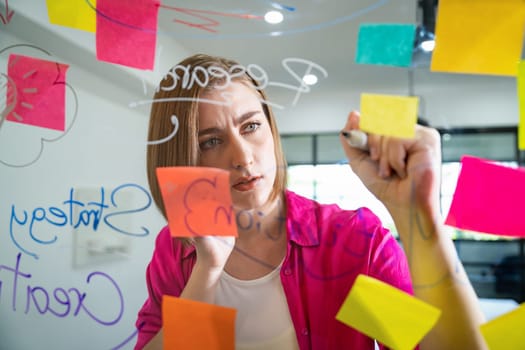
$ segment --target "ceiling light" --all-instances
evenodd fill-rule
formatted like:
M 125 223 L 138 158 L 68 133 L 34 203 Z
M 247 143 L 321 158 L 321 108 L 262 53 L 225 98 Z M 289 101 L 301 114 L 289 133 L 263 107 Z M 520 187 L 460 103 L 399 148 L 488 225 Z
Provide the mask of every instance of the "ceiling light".
M 273 11 L 268 11 L 264 16 L 265 21 L 268 23 L 273 24 L 277 24 L 283 21 L 283 16 L 281 12 L 271 10 Z
M 303 82 L 308 85 L 315 85 L 317 83 L 318 79 L 316 75 L 310 74 L 308 74 L 303 77 Z
M 422 50 L 426 52 L 430 52 L 434 50 L 435 46 L 435 40 L 431 39 L 427 40 L 426 40 L 422 42 L 421 42 L 420 46 Z

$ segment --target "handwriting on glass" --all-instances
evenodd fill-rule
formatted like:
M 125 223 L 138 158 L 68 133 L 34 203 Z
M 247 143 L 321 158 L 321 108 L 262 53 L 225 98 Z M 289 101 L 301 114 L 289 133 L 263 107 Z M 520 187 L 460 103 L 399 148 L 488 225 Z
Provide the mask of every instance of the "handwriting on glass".
M 215 86 L 216 89 L 223 90 L 230 86 L 232 81 L 241 77 L 247 73 L 259 83 L 259 86 L 254 86 L 257 90 L 262 90 L 268 87 L 276 87 L 291 91 L 296 92 L 292 105 L 293 106 L 297 103 L 300 96 L 311 91 L 310 87 L 303 81 L 302 76 L 315 72 L 321 73 L 325 79 L 328 75 L 327 71 L 317 63 L 301 58 L 286 58 L 282 60 L 282 65 L 285 70 L 293 79 L 296 84 L 289 84 L 270 80 L 266 71 L 258 65 L 254 64 L 250 64 L 246 66 L 240 65 L 234 65 L 227 71 L 220 67 L 212 66 L 205 68 L 200 66 L 192 67 L 190 66 L 176 65 L 166 74 L 165 79 L 171 77 L 173 83 L 168 86 L 157 86 L 157 91 L 171 91 L 180 85 L 180 89 L 190 89 L 196 84 L 201 87 L 207 87 L 211 78 L 224 82 Z M 205 102 L 217 104 L 219 101 L 210 101 L 196 98 L 176 97 L 157 100 L 145 100 L 132 102 L 128 105 L 133 108 L 143 105 L 164 102 L 182 101 L 187 102 L 196 100 L 200 102 Z M 285 107 L 269 101 L 260 101 L 275 108 L 283 109 Z M 224 95 L 225 100 L 222 104 L 227 106 L 230 102 L 228 96 Z
M 18 237 L 23 237 L 39 244 L 53 244 L 59 239 L 56 233 L 48 234 L 56 228 L 68 226 L 75 229 L 81 226 L 87 227 L 97 232 L 101 225 L 105 225 L 111 230 L 118 233 L 131 236 L 145 236 L 149 234 L 149 228 L 142 227 L 136 232 L 128 232 L 115 224 L 114 219 L 123 215 L 130 215 L 142 212 L 149 208 L 152 202 L 151 196 L 147 190 L 136 184 L 124 184 L 114 189 L 107 199 L 104 187 L 100 187 L 100 199 L 96 201 L 85 202 L 74 199 L 74 187 L 69 190 L 69 198 L 62 202 L 60 206 L 37 207 L 29 210 L 17 208 L 15 204 L 11 205 L 9 232 L 12 242 L 23 252 L 38 259 L 36 254 L 23 247 Z M 122 191 L 134 191 L 141 199 L 143 204 L 134 208 L 129 208 L 128 203 L 120 203 L 118 194 Z
M 94 271 L 88 274 L 85 281 L 86 285 L 90 285 L 93 290 L 93 285 L 109 285 L 114 292 L 110 294 L 104 293 L 104 302 L 113 297 L 112 305 L 118 305 L 115 316 L 108 319 L 104 319 L 98 315 L 88 306 L 90 299 L 88 293 L 75 287 L 58 287 L 51 289 L 35 284 L 31 285 L 33 274 L 23 272 L 21 268 L 21 260 L 22 254 L 18 253 L 14 266 L 4 265 L 0 265 L 0 302 L 5 298 L 11 298 L 11 308 L 13 312 L 20 312 L 22 309 L 25 314 L 37 312 L 42 315 L 49 314 L 59 318 L 72 317 L 76 317 L 82 313 L 87 315 L 89 319 L 106 326 L 112 326 L 119 322 L 122 317 L 124 310 L 124 301 L 122 291 L 114 279 L 106 273 L 99 271 Z M 22 298 L 18 297 L 22 294 Z
M 5 17 L 4 14 L 0 13 L 0 21 L 5 25 L 9 24 L 13 15 L 14 15 L 14 11 L 9 9 L 8 0 L 5 0 Z

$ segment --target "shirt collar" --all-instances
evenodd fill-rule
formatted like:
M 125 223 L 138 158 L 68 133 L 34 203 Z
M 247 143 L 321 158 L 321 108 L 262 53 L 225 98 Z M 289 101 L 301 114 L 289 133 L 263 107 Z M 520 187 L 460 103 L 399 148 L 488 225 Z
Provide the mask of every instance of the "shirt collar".
M 290 241 L 292 241 L 301 246 L 315 246 L 319 245 L 318 216 L 320 213 L 321 206 L 316 202 L 296 194 L 288 190 L 285 191 L 287 207 L 287 229 Z
M 195 254 L 196 254 L 196 250 L 194 245 L 192 244 L 183 244 L 182 247 L 182 258 L 185 259 L 186 259 Z

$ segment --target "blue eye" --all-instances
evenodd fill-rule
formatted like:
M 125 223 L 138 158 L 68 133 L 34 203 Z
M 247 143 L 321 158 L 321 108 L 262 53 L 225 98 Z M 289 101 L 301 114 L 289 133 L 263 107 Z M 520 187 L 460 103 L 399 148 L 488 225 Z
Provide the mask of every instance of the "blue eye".
M 260 123 L 256 122 L 252 122 L 252 123 L 247 124 L 247 126 L 243 129 L 247 132 L 253 132 L 260 128 Z
M 210 138 L 200 143 L 199 144 L 200 149 L 203 150 L 211 149 L 222 143 L 220 139 L 215 137 Z

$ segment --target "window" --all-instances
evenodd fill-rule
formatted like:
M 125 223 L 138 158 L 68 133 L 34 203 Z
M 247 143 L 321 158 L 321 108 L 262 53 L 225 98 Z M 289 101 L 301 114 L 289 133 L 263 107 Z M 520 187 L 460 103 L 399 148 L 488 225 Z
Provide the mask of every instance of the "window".
M 372 210 L 381 220 L 384 226 L 388 228 L 397 236 L 393 220 L 383 204 L 371 194 L 352 171 L 348 165 L 337 133 L 321 133 L 317 134 L 287 135 L 282 136 L 284 150 L 289 166 L 288 188 L 293 191 L 306 197 L 317 200 L 321 203 L 334 203 L 345 209 L 355 209 L 361 206 L 365 206 Z M 461 167 L 460 161 L 462 155 L 467 154 L 500 162 L 505 165 L 514 166 L 519 165 L 519 158 L 523 153 L 519 153 L 517 147 L 517 127 L 496 127 L 494 128 L 473 128 L 439 129 L 442 140 L 442 172 L 441 207 L 444 219 L 450 207 Z M 450 232 L 453 239 L 490 240 L 509 239 L 504 237 L 477 233 L 461 230 L 451 227 Z
M 321 203 L 329 204 L 334 203 L 338 204 L 342 209 L 356 209 L 360 207 L 367 207 L 378 216 L 385 227 L 391 230 L 394 235 L 398 235 L 392 218 L 384 206 L 362 183 L 355 173 L 354 174 L 348 164 L 338 163 L 340 164 L 302 165 L 293 165 L 288 167 L 288 188 L 292 191 L 309 198 L 314 199 Z

